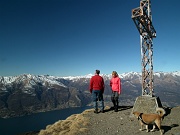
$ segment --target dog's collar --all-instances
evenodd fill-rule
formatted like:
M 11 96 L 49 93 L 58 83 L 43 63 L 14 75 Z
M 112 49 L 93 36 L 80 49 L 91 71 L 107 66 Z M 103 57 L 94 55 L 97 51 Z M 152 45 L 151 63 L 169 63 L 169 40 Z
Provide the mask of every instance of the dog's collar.
M 143 124 L 144 123 L 145 125 L 149 125 L 143 121 L 142 116 L 143 113 L 140 113 L 139 117 L 138 115 L 138 120 L 141 120 Z
M 142 114 L 144 113 L 140 113 L 139 117 L 138 115 L 138 120 L 142 120 Z

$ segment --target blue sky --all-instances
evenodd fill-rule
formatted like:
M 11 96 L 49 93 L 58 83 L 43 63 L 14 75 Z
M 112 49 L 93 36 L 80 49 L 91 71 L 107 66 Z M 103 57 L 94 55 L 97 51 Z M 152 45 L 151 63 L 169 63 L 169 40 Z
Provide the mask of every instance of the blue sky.
M 25 73 L 39 75 L 43 75 L 47 74 L 57 76 L 70 76 L 85 75 L 90 73 L 94 73 L 94 69 L 100 69 L 102 74 L 110 74 L 114 69 L 119 73 L 129 72 L 132 71 L 137 72 L 141 72 L 140 35 L 131 18 L 131 10 L 134 8 L 139 7 L 140 0 L 0 0 L 0 76 L 11 76 L 23 74 Z M 180 70 L 180 64 L 179 60 L 180 56 L 180 47 L 179 43 L 180 35 L 180 18 L 179 14 L 180 10 L 180 1 L 178 0 L 151 0 L 152 6 L 152 10 L 153 24 L 157 33 L 157 37 L 153 41 L 153 48 L 154 54 L 153 58 L 154 66 L 154 71 L 161 71 L 168 72 Z

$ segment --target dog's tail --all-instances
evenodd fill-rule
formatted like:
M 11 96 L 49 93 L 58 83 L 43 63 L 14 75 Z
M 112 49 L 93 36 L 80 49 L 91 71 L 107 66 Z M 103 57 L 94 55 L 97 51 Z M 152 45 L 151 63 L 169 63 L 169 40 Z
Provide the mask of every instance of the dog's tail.
M 160 107 L 156 108 L 156 112 L 161 116 L 159 117 L 163 117 L 165 114 L 166 113 L 164 109 L 162 108 L 158 108 Z

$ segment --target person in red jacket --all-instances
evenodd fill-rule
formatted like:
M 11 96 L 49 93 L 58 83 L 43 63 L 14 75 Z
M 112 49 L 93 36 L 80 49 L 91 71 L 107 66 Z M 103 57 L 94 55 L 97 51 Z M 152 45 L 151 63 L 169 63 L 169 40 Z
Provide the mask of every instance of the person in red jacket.
M 95 110 L 94 109 L 94 113 L 98 113 L 98 102 L 97 102 L 99 99 L 100 103 L 100 112 L 103 113 L 104 113 L 104 102 L 103 95 L 105 86 L 104 85 L 104 79 L 98 74 L 100 74 L 100 70 L 96 70 L 95 73 L 94 77 L 93 75 L 92 78 L 90 80 L 90 84 L 89 88 L 91 95 L 92 93 L 93 106 Z
M 114 111 L 117 112 L 118 110 L 119 95 L 121 94 L 121 80 L 118 75 L 116 71 L 113 71 L 112 74 L 112 79 L 110 81 L 110 86 L 112 90 L 111 100 L 114 106 Z

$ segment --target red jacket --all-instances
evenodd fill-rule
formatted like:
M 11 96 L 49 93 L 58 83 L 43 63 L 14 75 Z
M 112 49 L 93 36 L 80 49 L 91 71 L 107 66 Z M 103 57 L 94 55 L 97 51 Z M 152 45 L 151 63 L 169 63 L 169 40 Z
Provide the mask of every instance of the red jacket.
M 102 77 L 98 75 L 93 76 L 90 80 L 90 84 L 89 88 L 91 93 L 92 93 L 92 90 L 102 90 L 104 93 L 104 89 L 105 85 L 104 87 L 104 81 Z
M 112 91 L 117 91 L 120 95 L 121 91 L 121 79 L 118 77 L 114 77 L 116 78 L 112 78 L 110 81 L 110 84 Z

